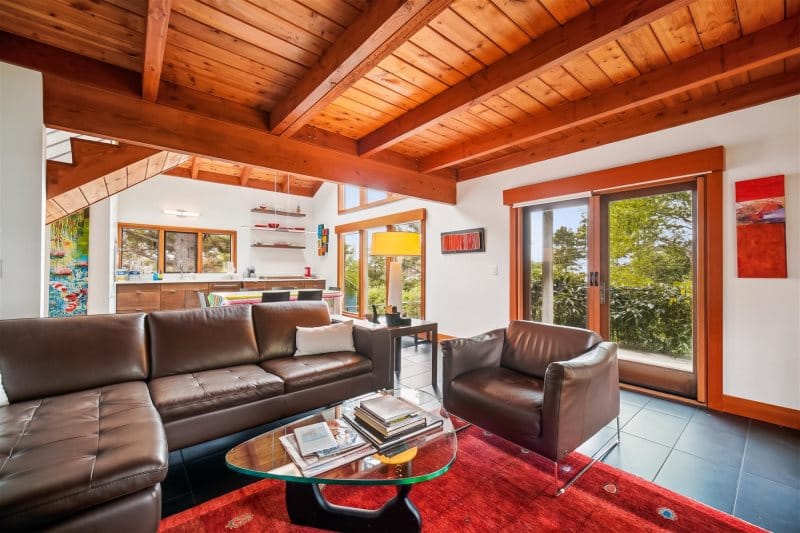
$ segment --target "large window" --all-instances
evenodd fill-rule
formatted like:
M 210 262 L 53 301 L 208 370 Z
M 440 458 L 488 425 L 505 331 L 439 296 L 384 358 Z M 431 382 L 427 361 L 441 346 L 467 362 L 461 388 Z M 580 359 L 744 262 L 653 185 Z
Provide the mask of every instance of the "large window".
M 118 239 L 120 252 L 118 258 L 118 267 L 141 272 L 145 274 L 156 272 L 173 273 L 225 273 L 230 261 L 235 266 L 236 235 L 234 231 L 211 229 L 179 228 L 121 223 L 119 227 Z
M 374 189 L 365 188 L 352 185 L 339 185 L 339 200 L 338 209 L 339 213 L 345 213 L 380 205 L 395 201 L 404 198 L 403 196 Z
M 362 317 L 366 313 L 371 313 L 373 304 L 382 314 L 387 304 L 388 264 L 392 258 L 369 255 L 373 235 L 377 232 L 392 231 L 399 231 L 420 233 L 422 255 L 418 257 L 406 257 L 400 258 L 403 273 L 402 304 L 403 313 L 409 317 L 424 318 L 425 256 L 425 210 L 421 209 L 348 224 L 336 227 L 336 232 L 339 237 L 339 285 L 343 288 L 345 297 L 344 310 L 345 314 Z

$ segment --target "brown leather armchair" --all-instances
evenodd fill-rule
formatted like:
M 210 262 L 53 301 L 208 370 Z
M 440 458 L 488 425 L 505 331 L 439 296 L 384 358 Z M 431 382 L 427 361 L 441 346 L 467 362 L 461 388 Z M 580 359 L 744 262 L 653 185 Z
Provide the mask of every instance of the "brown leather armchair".
M 594 456 L 590 463 L 558 490 L 556 496 L 560 495 L 593 464 L 604 457 L 619 441 L 619 390 L 616 343 L 602 341 L 601 337 L 589 330 L 524 321 L 512 321 L 507 328 L 498 329 L 472 338 L 451 340 L 442 342 L 443 366 L 443 399 L 445 408 L 451 413 L 554 461 L 556 480 L 558 480 L 558 462 L 617 417 L 617 440 L 610 442 Z

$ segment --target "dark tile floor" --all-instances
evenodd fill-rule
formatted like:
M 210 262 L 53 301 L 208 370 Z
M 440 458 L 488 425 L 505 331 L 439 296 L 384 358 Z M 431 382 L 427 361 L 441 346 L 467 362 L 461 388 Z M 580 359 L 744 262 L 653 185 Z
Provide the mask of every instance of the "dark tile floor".
M 780 532 L 800 532 L 800 432 L 730 415 L 717 413 L 627 391 L 621 391 L 621 443 L 605 458 L 605 462 L 769 530 Z M 239 434 L 171 453 L 169 474 L 163 485 L 163 517 L 178 512 L 253 482 L 254 478 L 233 472 L 225 466 L 224 455 L 232 446 L 267 430 L 271 427 L 263 426 Z M 429 343 L 414 348 L 413 339 L 405 339 L 400 384 L 434 393 L 431 384 L 431 352 Z M 579 448 L 581 453 L 592 454 L 615 435 L 616 425 L 612 423 Z

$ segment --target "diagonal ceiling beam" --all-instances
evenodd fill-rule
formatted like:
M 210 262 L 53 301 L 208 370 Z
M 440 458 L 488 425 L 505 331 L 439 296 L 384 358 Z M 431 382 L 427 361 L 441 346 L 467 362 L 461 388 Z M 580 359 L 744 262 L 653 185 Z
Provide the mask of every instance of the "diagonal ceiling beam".
M 420 171 L 431 171 L 462 163 L 578 126 L 691 90 L 800 53 L 800 17 L 796 16 L 739 39 L 601 91 L 575 102 L 570 102 L 548 111 L 538 113 L 525 120 L 422 158 L 420 162 Z
M 243 166 L 239 178 L 240 185 L 245 186 L 248 184 L 249 178 L 253 168 L 252 166 Z
M 192 157 L 190 168 L 190 176 L 193 180 L 198 178 L 199 166 L 199 158 L 197 157 Z
M 136 162 L 144 160 L 158 152 L 158 150 L 135 145 L 122 143 L 118 145 L 82 139 L 70 138 L 74 163 L 68 163 L 46 160 L 47 192 L 47 199 L 53 198 Z
M 692 0 L 607 0 L 563 25 L 544 34 L 519 50 L 507 56 L 446 90 L 362 138 L 359 142 L 359 153 L 364 156 L 370 156 L 408 138 L 432 125 L 517 85 L 523 81 L 539 75 L 639 27 L 654 21 L 689 4 Z
M 146 100 L 153 102 L 157 101 L 161 78 L 171 7 L 171 0 L 148 0 L 146 24 L 144 64 L 142 74 L 142 97 Z
M 465 180 L 479 177 L 595 147 L 696 121 L 799 94 L 800 90 L 800 76 L 796 70 L 772 76 L 697 100 L 693 100 L 679 105 L 648 113 L 584 132 L 579 132 L 557 140 L 463 168 L 459 172 L 459 180 Z
M 282 171 L 322 179 L 377 189 L 452 204 L 456 203 L 456 180 L 450 177 L 427 174 L 309 144 L 209 118 L 199 114 L 170 107 L 49 75 L 44 75 L 44 118 L 48 127 L 85 133 L 150 147 Z
M 450 4 L 452 0 L 380 0 L 369 4 L 368 8 L 355 20 L 296 85 L 271 111 L 271 132 L 278 135 L 291 136 L 306 124 L 318 113 L 367 73 Z

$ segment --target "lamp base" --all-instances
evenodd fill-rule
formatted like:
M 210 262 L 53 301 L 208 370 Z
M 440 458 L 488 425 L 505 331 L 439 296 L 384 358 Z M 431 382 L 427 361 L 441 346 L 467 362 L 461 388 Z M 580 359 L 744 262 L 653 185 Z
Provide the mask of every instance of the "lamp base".
M 396 307 L 398 313 L 402 313 L 402 264 L 398 261 L 391 261 L 389 264 L 389 274 L 387 302 L 389 306 L 393 306 Z

